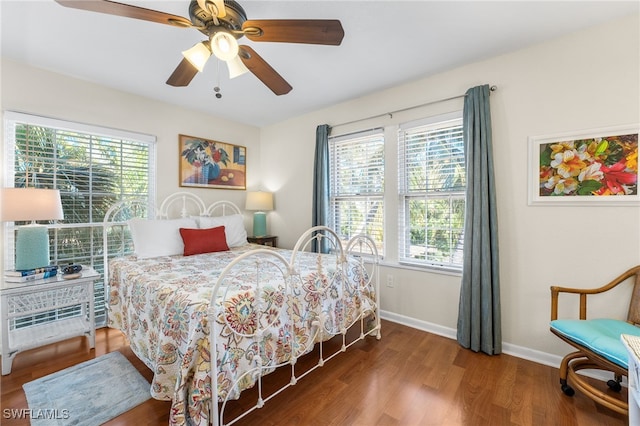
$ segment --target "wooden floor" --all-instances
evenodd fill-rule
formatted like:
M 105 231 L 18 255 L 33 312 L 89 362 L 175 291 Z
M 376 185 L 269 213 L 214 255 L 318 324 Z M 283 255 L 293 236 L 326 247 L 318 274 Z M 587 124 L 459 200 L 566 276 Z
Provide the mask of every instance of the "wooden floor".
M 383 320 L 383 340 L 371 338 L 357 344 L 299 382 L 238 423 L 242 425 L 577 425 L 627 425 L 627 418 L 595 404 L 578 393 L 573 397 L 567 397 L 560 391 L 557 369 L 507 355 L 489 356 L 462 349 L 455 341 Z M 131 352 L 120 332 L 107 328 L 98 330 L 95 350 L 89 350 L 84 338 L 77 338 L 18 354 L 14 361 L 11 375 L 2 376 L 0 393 L 2 413 L 0 420 L 1 425 L 29 425 L 28 420 L 11 419 L 8 410 L 27 408 L 22 384 L 86 360 L 114 351 L 121 351 L 147 379 L 151 380 L 151 372 Z M 163 425 L 168 423 L 169 402 L 150 400 L 113 420 L 107 425 Z M 241 406 L 254 403 L 248 390 L 236 404 Z M 279 379 L 276 371 L 272 381 L 287 380 L 283 373 Z

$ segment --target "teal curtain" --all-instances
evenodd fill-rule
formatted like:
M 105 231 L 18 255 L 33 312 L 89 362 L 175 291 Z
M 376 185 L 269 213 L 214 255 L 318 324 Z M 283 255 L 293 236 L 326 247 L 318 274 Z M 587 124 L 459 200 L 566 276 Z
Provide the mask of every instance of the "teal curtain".
M 488 84 L 469 89 L 466 94 L 464 103 L 463 122 L 466 162 L 466 201 L 464 239 L 464 256 L 457 329 L 457 339 L 460 345 L 476 352 L 481 351 L 490 355 L 501 353 L 502 348 L 499 273 L 497 208 L 496 203 L 490 108 L 489 102 L 490 90 Z
M 317 126 L 316 132 L 316 145 L 314 165 L 313 194 L 312 219 L 312 226 L 324 226 L 328 225 L 329 209 L 329 176 L 330 172 L 329 165 L 329 149 L 328 138 L 330 131 L 330 126 L 325 124 Z M 324 238 L 321 247 L 317 247 L 315 239 L 312 244 L 312 248 L 315 252 L 319 250 L 324 253 L 329 251 Z

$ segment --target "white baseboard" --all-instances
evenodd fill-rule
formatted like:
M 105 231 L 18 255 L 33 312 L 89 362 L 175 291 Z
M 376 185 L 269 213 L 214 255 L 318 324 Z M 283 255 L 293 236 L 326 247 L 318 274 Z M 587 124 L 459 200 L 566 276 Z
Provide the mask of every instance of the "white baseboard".
M 383 319 L 417 329 L 455 340 L 457 333 L 456 329 L 451 328 L 387 311 L 380 311 L 380 317 Z M 506 354 L 555 368 L 559 368 L 563 357 L 521 346 L 503 342 L 502 347 L 502 352 Z M 579 374 L 605 381 L 612 378 L 611 374 L 597 370 L 591 370 L 589 371 L 580 371 Z M 384 340 L 384 328 L 382 328 L 382 335 Z M 622 383 L 626 386 L 626 377 Z
M 454 329 L 435 324 L 391 312 L 380 310 L 380 317 L 383 319 L 417 329 L 421 330 L 452 339 L 456 339 L 456 330 Z

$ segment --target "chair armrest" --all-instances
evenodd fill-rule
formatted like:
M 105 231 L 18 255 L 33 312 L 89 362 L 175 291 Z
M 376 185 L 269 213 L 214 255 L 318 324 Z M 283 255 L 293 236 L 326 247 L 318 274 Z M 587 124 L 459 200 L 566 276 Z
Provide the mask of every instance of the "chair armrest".
M 579 319 L 583 320 L 586 319 L 587 313 L 587 296 L 589 295 L 603 293 L 615 287 L 633 275 L 639 276 L 640 272 L 640 264 L 628 270 L 607 284 L 597 288 L 585 289 L 573 288 L 554 286 L 550 286 L 551 294 L 551 320 L 556 320 L 558 317 L 558 297 L 560 293 L 579 294 Z
M 568 293 L 579 294 L 580 313 L 579 314 L 580 319 L 586 319 L 586 304 L 587 294 L 594 294 L 594 292 L 588 289 L 578 289 L 561 287 L 555 286 L 551 286 L 551 321 L 558 319 L 558 297 L 560 293 Z

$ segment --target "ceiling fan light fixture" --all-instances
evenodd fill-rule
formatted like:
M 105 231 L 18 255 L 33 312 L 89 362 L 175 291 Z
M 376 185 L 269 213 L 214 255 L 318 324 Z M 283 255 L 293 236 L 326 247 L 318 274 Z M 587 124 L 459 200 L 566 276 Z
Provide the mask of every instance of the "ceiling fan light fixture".
M 234 78 L 249 72 L 249 70 L 244 64 L 238 55 L 236 57 L 230 60 L 226 61 L 228 67 L 230 80 Z
M 207 61 L 211 55 L 211 52 L 204 42 L 200 42 L 195 45 L 191 48 L 187 50 L 182 52 L 183 56 L 200 72 L 202 72 Z
M 211 44 L 211 49 L 214 55 L 221 60 L 228 61 L 237 57 L 239 48 L 236 38 L 226 31 L 217 31 L 211 39 L 210 46 Z

